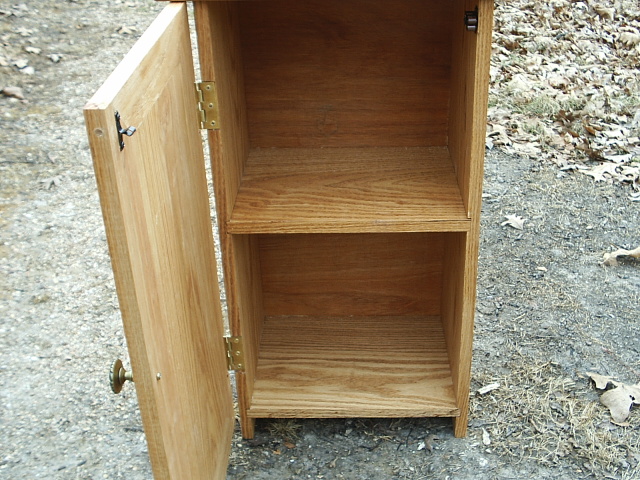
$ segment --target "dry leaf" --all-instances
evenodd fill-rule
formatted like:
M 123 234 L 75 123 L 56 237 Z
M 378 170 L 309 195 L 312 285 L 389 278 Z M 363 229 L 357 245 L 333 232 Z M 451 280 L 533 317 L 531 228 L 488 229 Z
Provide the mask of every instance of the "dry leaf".
M 611 377 L 598 374 L 597 373 L 587 372 L 587 374 L 595 384 L 596 389 L 602 390 L 606 390 L 609 385 L 616 386 L 618 383 Z
M 491 443 L 491 441 L 489 433 L 483 428 L 482 433 L 482 441 L 485 446 L 489 446 Z
M 606 389 L 600 398 L 601 403 L 607 407 L 610 411 L 613 423 L 620 426 L 630 426 L 626 421 L 629 415 L 632 405 L 640 405 L 640 384 L 630 385 L 615 381 L 612 377 L 605 376 L 594 373 L 586 373 L 594 381 L 596 388 L 601 390 Z
M 603 393 L 600 398 L 602 404 L 609 408 L 614 423 L 620 424 L 626 421 L 630 413 L 631 406 L 634 404 L 640 404 L 640 388 L 637 386 L 628 386 L 621 383 L 619 386 Z
M 500 226 L 510 226 L 514 228 L 519 230 L 523 230 L 524 226 L 525 220 L 524 218 L 516 215 L 509 215 L 505 216 L 506 220 L 500 224 L 502 225 Z
M 613 8 L 609 8 L 599 4 L 594 6 L 594 9 L 599 16 L 604 19 L 606 19 L 613 20 L 613 19 L 615 15 L 615 9 Z
M 484 395 L 499 388 L 500 388 L 500 383 L 495 382 L 497 383 L 492 383 L 484 386 L 477 390 L 478 395 Z
M 425 445 L 427 450 L 431 453 L 433 453 L 433 442 L 439 438 L 436 435 L 430 434 L 425 440 Z
M 297 446 L 293 443 L 288 441 L 285 441 L 284 444 L 288 449 L 292 449 L 296 447 Z
M 10 97 L 16 98 L 22 100 L 26 99 L 25 98 L 23 92 L 23 90 L 19 87 L 3 87 L 2 92 L 5 96 Z
M 620 249 L 613 252 L 604 254 L 604 258 L 602 264 L 608 266 L 614 266 L 618 265 L 618 257 L 632 257 L 636 259 L 640 259 L 640 246 L 632 250 Z
M 137 30 L 137 28 L 133 26 L 130 26 L 124 25 L 118 29 L 118 33 L 124 35 L 132 34 L 136 32 Z
M 59 186 L 62 180 L 62 176 L 53 176 L 55 177 L 47 178 L 39 181 L 41 182 L 47 190 L 52 188 L 54 186 Z
M 624 32 L 620 34 L 619 41 L 623 44 L 627 46 L 634 46 L 640 44 L 640 33 L 634 32 Z
M 618 174 L 617 170 L 618 164 L 611 162 L 606 162 L 594 167 L 590 170 L 584 171 L 585 174 L 593 177 L 596 182 L 605 181 L 606 179 L 605 174 L 607 174 L 614 179 Z

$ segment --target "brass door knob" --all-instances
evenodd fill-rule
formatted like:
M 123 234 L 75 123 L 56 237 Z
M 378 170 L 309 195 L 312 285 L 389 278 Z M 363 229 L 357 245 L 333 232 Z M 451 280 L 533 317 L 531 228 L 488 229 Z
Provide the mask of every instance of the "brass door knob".
M 127 372 L 124 368 L 121 360 L 117 358 L 113 363 L 109 376 L 111 389 L 112 389 L 113 393 L 118 394 L 122 390 L 123 386 L 126 381 L 134 381 L 132 372 Z

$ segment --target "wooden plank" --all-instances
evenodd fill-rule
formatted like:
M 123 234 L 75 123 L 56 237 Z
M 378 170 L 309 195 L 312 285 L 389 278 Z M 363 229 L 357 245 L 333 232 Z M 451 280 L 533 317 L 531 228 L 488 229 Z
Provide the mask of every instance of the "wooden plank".
M 493 23 L 493 2 L 489 0 L 459 0 L 454 3 L 454 18 L 463 18 L 464 12 L 474 10 L 478 5 L 479 13 L 478 33 L 467 31 L 460 21 L 453 33 L 454 38 L 451 83 L 452 91 L 449 124 L 449 147 L 453 164 L 457 174 L 463 201 L 470 217 L 475 217 L 480 215 L 485 143 L 492 27 Z
M 446 2 L 359 0 L 344 2 L 277 0 L 266 2 L 238 2 L 241 27 L 250 138 L 252 147 L 340 147 L 351 146 L 404 147 L 445 145 L 447 141 L 451 26 L 450 5 Z
M 254 242 L 245 237 L 235 238 L 228 234 L 227 225 L 237 194 L 248 151 L 248 137 L 243 80 L 243 66 L 239 36 L 239 26 L 234 4 L 227 2 L 195 2 L 194 11 L 202 78 L 216 82 L 222 129 L 208 133 L 222 251 L 231 335 L 244 337 L 245 371 L 235 373 L 242 430 L 244 438 L 253 438 L 254 422 L 245 415 L 251 396 L 257 358 L 258 341 L 262 322 L 259 267 Z
M 202 80 L 215 81 L 218 95 L 220 124 L 224 127 L 216 131 L 209 131 L 209 140 L 216 195 L 216 202 L 222 229 L 230 216 L 238 190 L 248 152 L 248 137 L 243 77 L 243 65 L 239 34 L 239 25 L 233 2 L 194 2 L 194 12 L 198 43 L 198 48 Z
M 449 147 L 453 164 L 456 170 L 463 200 L 471 221 L 469 234 L 452 234 L 446 245 L 443 291 L 443 324 L 448 347 L 456 396 L 462 414 L 454 420 L 454 433 L 458 438 L 466 435 L 467 427 L 472 344 L 475 307 L 482 185 L 491 44 L 491 36 L 493 24 L 493 2 L 489 0 L 457 0 L 454 5 L 454 16 L 461 18 L 466 10 L 474 10 L 478 5 L 479 17 L 478 33 L 467 32 L 461 23 L 454 32 L 452 84 L 452 99 L 449 138 Z
M 267 317 L 262 338 L 256 383 L 249 415 L 257 417 L 358 417 L 458 416 L 443 335 L 438 317 Z
M 141 412 L 155 479 L 225 479 L 234 419 L 231 394 L 222 339 L 222 324 L 204 162 L 194 100 L 190 37 L 185 4 L 172 4 L 166 7 L 84 109 L 117 288 Z M 114 111 L 119 111 L 125 127 L 132 125 L 138 129 L 132 137 L 125 137 L 126 147 L 120 152 L 114 118 Z
M 380 315 L 439 315 L 444 247 L 444 234 L 340 234 L 268 235 L 260 236 L 260 254 L 265 315 L 355 316 Z
M 255 149 L 251 151 L 233 213 L 227 227 L 230 233 L 299 233 L 400 232 L 423 231 L 466 231 L 470 226 L 446 147 L 425 148 L 338 148 L 316 149 Z

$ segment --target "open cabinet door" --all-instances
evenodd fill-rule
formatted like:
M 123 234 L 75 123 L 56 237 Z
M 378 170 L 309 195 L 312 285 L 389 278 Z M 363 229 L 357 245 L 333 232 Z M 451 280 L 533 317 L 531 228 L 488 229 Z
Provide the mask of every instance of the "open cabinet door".
M 221 479 L 225 477 L 234 419 L 223 338 L 223 330 L 206 179 L 194 88 L 194 74 L 186 7 L 183 2 L 167 6 L 86 106 L 84 113 L 92 152 L 115 279 L 144 427 L 155 479 Z M 124 148 L 120 143 L 115 115 L 119 113 Z

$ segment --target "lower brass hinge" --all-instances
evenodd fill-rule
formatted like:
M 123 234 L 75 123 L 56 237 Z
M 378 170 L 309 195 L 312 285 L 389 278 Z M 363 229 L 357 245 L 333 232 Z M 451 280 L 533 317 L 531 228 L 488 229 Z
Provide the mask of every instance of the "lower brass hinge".
M 217 130 L 220 128 L 217 92 L 215 82 L 200 82 L 195 84 L 196 88 L 196 96 L 200 120 L 200 128 Z
M 242 337 L 236 336 L 224 337 L 227 357 L 227 370 L 244 371 L 245 367 L 244 358 L 244 352 L 243 348 Z

